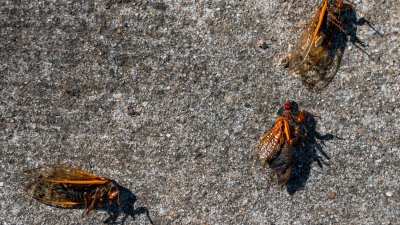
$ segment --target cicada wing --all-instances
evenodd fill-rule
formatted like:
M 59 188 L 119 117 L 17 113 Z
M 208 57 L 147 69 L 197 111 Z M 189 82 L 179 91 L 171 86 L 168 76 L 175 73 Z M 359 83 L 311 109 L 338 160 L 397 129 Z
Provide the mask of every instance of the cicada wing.
M 65 165 L 44 165 L 38 168 L 30 170 L 24 172 L 23 177 L 23 181 L 25 188 L 25 192 L 30 196 L 45 204 L 53 205 L 63 207 L 74 207 L 78 205 L 84 204 L 84 195 L 92 192 L 98 187 L 106 184 L 109 180 L 76 168 Z
M 342 49 L 337 49 L 335 54 L 329 57 L 328 56 L 322 57 L 317 61 L 315 63 L 312 67 L 310 63 L 309 70 L 307 73 L 302 73 L 300 76 L 302 83 L 306 86 L 308 90 L 317 92 L 320 91 L 328 85 L 333 79 L 339 68 L 341 60 L 343 53 Z
M 311 51 L 310 47 L 312 47 L 313 34 L 313 30 L 311 26 L 309 25 L 308 25 L 300 36 L 300 37 L 297 44 L 293 48 L 291 52 L 291 61 L 289 67 L 293 72 L 297 73 L 301 73 L 301 71 L 299 71 L 300 67 L 308 55 L 307 51 Z
M 290 55 L 290 62 L 289 66 L 291 71 L 296 74 L 302 74 L 310 69 L 305 62 L 308 58 L 310 54 L 316 50 L 314 49 L 319 47 L 319 45 L 315 45 L 315 34 L 319 32 L 320 27 L 318 26 L 319 20 L 324 19 L 324 15 L 321 16 L 321 13 L 326 13 L 321 11 L 326 3 L 322 2 L 320 5 L 318 10 L 311 21 L 304 30 L 300 36 L 297 43 L 293 48 Z
M 67 187 L 61 187 L 62 184 L 54 183 L 39 179 L 31 183 L 25 188 L 25 192 L 30 196 L 42 203 L 55 206 L 68 208 L 77 207 L 75 206 L 84 204 L 84 200 L 80 197 L 75 197 L 80 195 L 83 196 L 82 192 L 79 194 L 75 193 L 73 198 L 70 194 L 66 194 L 67 189 L 63 189 Z M 69 192 L 73 191 L 70 188 Z
M 274 125 L 264 136 L 260 141 L 257 157 L 257 159 L 261 160 L 265 163 L 276 156 L 280 150 L 281 146 L 281 143 L 283 143 L 283 138 L 284 138 L 283 134 L 284 130 L 283 127 L 283 123 L 284 117 L 279 117 L 281 118 L 278 118 Z
M 329 34 L 323 44 L 315 48 L 310 52 L 309 57 L 301 68 L 302 72 L 300 76 L 303 83 L 310 91 L 319 91 L 326 87 L 333 79 L 338 70 L 340 66 L 341 59 L 342 59 L 344 50 L 343 43 L 338 43 L 344 40 L 341 33 L 336 34 L 338 27 L 332 27 Z
M 301 35 L 298 46 L 292 54 L 292 62 L 291 71 L 296 74 L 300 75 L 303 84 L 311 91 L 320 91 L 328 85 L 333 79 L 339 68 L 345 45 L 346 36 L 340 32 L 344 30 L 341 23 L 336 14 L 340 13 L 340 9 L 336 9 L 333 5 L 337 4 L 337 7 L 343 7 L 342 3 L 330 2 L 325 1 L 321 3 L 320 8 L 309 25 Z M 320 10 L 324 8 L 327 10 Z
M 38 168 L 26 171 L 24 173 L 25 178 L 38 180 L 39 179 L 54 182 L 54 183 L 85 184 L 91 185 L 95 184 L 99 184 L 99 185 L 107 183 L 108 179 L 92 174 L 77 168 L 71 167 L 67 165 L 56 164 L 54 165 L 45 165 Z

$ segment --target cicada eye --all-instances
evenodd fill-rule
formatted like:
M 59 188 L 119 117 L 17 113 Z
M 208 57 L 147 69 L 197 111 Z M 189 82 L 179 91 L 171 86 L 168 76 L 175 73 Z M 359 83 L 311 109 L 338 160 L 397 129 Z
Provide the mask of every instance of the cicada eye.
M 283 105 L 284 109 L 287 110 L 291 110 L 292 107 L 290 103 L 289 102 L 285 102 Z

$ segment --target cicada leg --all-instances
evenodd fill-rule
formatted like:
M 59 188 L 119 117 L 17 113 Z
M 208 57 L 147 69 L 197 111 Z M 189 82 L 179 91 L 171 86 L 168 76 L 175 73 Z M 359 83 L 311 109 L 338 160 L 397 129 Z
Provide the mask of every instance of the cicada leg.
M 301 110 L 298 115 L 297 119 L 297 123 L 301 123 L 304 124 L 305 120 L 305 113 L 307 113 L 303 110 Z
M 343 3 L 343 1 L 341 0 L 337 0 L 339 1 L 335 1 L 332 3 L 333 7 L 329 7 L 328 11 L 331 11 L 330 18 L 329 18 L 332 23 L 336 26 L 338 27 L 341 32 L 344 32 L 344 29 L 341 22 L 339 20 L 335 15 L 340 15 L 341 11 L 346 10 L 353 10 L 354 8 L 351 1 L 347 1 L 350 3 Z
M 339 12 L 334 12 L 330 14 L 329 14 L 328 18 L 330 22 L 334 23 L 332 24 L 334 25 L 341 31 L 339 32 L 344 32 L 344 29 L 341 22 L 334 14 L 339 14 Z
M 90 194 L 85 192 L 83 195 L 85 208 L 84 212 L 83 212 L 81 217 L 82 217 L 88 213 L 89 205 L 89 199 L 91 199 L 91 198 Z
M 82 215 L 82 218 L 85 214 L 86 215 L 91 211 L 96 208 L 98 201 L 102 198 L 104 193 L 102 189 L 98 187 L 95 192 L 94 195 L 91 196 L 89 193 L 85 193 L 85 208 L 86 208 Z M 89 207 L 88 204 L 88 199 L 92 200 L 91 201 Z

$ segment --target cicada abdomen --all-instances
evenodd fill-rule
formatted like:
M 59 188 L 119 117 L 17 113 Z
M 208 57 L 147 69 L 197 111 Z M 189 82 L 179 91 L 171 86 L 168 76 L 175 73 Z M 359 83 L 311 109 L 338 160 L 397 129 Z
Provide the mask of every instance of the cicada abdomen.
M 273 160 L 268 163 L 270 168 L 274 171 L 277 176 L 278 181 L 278 185 L 283 186 L 285 185 L 290 178 L 292 173 L 292 167 L 291 163 L 292 157 L 292 146 L 289 142 L 285 142 L 283 145 L 281 150 L 278 156 Z

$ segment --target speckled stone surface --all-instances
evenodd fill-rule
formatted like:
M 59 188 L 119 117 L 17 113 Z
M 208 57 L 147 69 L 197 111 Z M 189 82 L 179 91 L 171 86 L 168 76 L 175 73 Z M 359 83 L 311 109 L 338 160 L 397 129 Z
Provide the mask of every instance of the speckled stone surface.
M 109 217 L 105 210 L 97 210 L 81 219 L 82 209 L 60 209 L 41 204 L 25 195 L 20 184 L 22 171 L 44 164 L 64 163 L 82 166 L 86 170 L 115 180 L 139 199 L 134 207 L 147 207 L 152 222 L 159 224 L 400 224 L 399 184 L 400 132 L 400 74 L 399 70 L 400 48 L 400 11 L 397 1 L 355 1 L 357 17 L 369 20 L 374 29 L 367 25 L 357 26 L 356 35 L 365 45 L 361 50 L 349 42 L 346 47 L 339 71 L 325 90 L 318 94 L 307 91 L 300 81 L 279 65 L 279 59 L 284 56 L 315 12 L 318 1 L 229 1 L 146 1 L 142 0 L 62 1 L 4 1 L 0 5 L 0 216 L 2 224 L 99 224 Z M 280 189 L 271 170 L 252 163 L 259 138 L 270 128 L 276 117 L 276 112 L 286 99 L 295 100 L 306 110 L 318 116 L 316 130 L 323 135 L 333 136 L 327 141 L 318 140 L 319 149 L 307 163 L 297 165 L 302 182 L 297 186 Z M 122 214 L 114 222 L 129 224 L 149 224 L 146 214 L 138 213 L 135 218 Z M 258 47 L 260 41 L 265 42 L 264 49 Z M 295 156 L 301 158 L 302 152 L 294 152 Z

